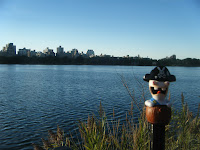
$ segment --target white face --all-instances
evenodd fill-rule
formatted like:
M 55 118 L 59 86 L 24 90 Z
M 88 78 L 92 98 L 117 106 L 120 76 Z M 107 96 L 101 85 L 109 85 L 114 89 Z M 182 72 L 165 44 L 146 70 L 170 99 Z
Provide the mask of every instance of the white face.
M 149 89 L 151 94 L 154 99 L 159 100 L 164 100 L 166 96 L 168 91 L 169 83 L 168 81 L 163 82 L 154 80 L 149 80 Z

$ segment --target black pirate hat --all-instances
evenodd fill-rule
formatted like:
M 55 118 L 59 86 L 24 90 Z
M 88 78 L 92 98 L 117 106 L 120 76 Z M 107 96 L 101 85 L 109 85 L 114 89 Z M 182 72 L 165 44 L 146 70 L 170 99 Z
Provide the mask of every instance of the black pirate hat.
M 169 70 L 164 66 L 158 66 L 156 67 L 152 70 L 150 74 L 146 74 L 143 78 L 143 80 L 149 82 L 149 80 L 163 81 L 167 81 L 171 82 L 176 81 L 176 77 L 175 76 L 170 74 Z

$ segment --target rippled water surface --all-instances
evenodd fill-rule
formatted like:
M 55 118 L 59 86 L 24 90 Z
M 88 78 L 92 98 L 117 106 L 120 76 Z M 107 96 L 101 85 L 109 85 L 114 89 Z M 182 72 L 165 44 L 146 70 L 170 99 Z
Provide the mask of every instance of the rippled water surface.
M 41 143 L 41 138 L 46 138 L 48 129 L 56 129 L 57 124 L 66 131 L 65 132 L 77 130 L 77 126 L 76 122 L 80 119 L 83 120 L 87 119 L 88 114 L 98 114 L 99 103 L 101 102 L 108 117 L 112 114 L 114 108 L 116 117 L 123 121 L 126 113 L 130 108 L 131 103 L 131 99 L 121 81 L 122 75 L 129 87 L 130 91 L 134 93 L 134 97 L 139 101 L 143 101 L 142 96 L 142 90 L 141 86 L 143 86 L 145 90 L 145 96 L 147 99 L 151 97 L 148 90 L 148 83 L 143 81 L 142 79 L 145 74 L 150 72 L 154 67 L 122 66 L 64 66 L 42 65 L 0 65 L 0 136 L 0 149 L 33 149 L 30 143 Z M 191 111 L 197 112 L 198 105 L 200 102 L 200 67 L 168 67 L 171 73 L 177 77 L 177 82 L 171 83 L 170 87 L 171 99 L 175 108 L 179 109 L 181 105 L 181 93 L 183 93 Z M 135 106 L 134 110 L 137 118 L 138 111 Z

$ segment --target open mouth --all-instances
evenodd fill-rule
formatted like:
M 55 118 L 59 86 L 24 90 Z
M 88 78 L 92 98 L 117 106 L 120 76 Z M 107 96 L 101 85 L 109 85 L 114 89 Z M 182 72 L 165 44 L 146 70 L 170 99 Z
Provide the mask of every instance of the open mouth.
M 151 90 L 153 94 L 158 94 L 163 93 L 161 94 L 166 94 L 167 88 L 161 88 L 151 87 Z

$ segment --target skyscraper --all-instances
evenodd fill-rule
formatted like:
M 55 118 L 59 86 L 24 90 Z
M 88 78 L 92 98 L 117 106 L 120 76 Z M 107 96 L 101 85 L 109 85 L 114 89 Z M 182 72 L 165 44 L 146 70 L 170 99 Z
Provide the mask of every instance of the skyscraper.
M 57 48 L 57 54 L 61 54 L 64 53 L 64 48 L 60 46 Z
M 71 52 L 72 57 L 75 58 L 79 56 L 78 50 L 76 49 L 72 49 Z
M 54 57 L 55 56 L 55 52 L 54 54 L 53 49 L 49 49 L 48 47 L 44 50 L 43 51 L 45 55 L 46 56 L 50 56 Z
M 61 57 L 65 56 L 64 53 L 64 48 L 60 46 L 57 48 L 57 52 L 56 55 L 57 57 Z
M 13 43 L 9 43 L 5 46 L 7 47 L 3 47 L 3 52 L 5 56 L 16 56 L 16 47 L 17 46 L 13 45 Z
M 89 50 L 88 48 L 86 55 L 87 54 L 88 57 L 91 57 L 95 55 L 94 51 L 93 50 Z
M 22 48 L 24 49 L 19 49 L 18 54 L 20 56 L 28 56 L 28 54 L 30 58 L 30 49 Z

